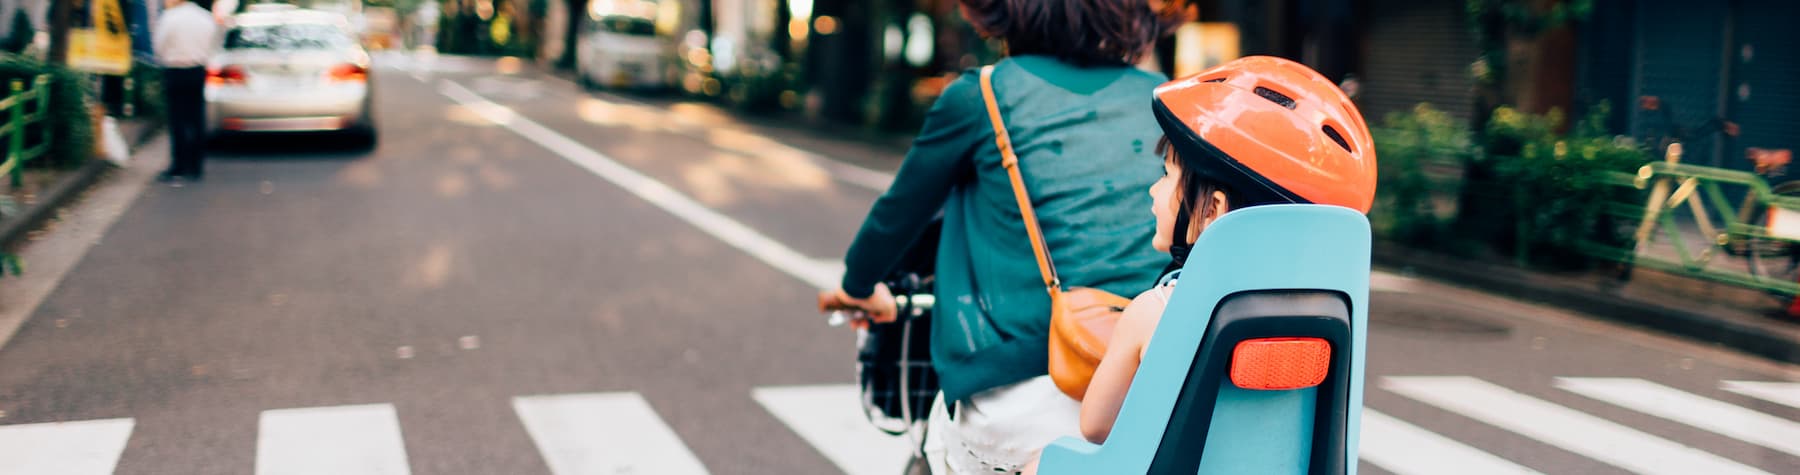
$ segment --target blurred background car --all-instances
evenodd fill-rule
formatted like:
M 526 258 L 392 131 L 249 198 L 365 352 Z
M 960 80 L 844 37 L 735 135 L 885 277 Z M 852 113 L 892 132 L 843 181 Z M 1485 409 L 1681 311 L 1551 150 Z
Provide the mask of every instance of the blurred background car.
M 673 40 L 659 32 L 658 20 L 676 14 L 662 11 L 665 5 L 674 6 L 674 2 L 663 4 L 646 0 L 623 0 L 619 1 L 596 1 L 588 5 L 587 13 L 578 20 L 580 30 L 576 46 L 576 73 L 579 83 L 588 87 L 659 89 L 672 85 L 669 70 Z
M 239 133 L 340 131 L 371 146 L 376 137 L 372 106 L 371 58 L 350 31 L 347 17 L 335 13 L 304 10 L 248 12 L 237 16 L 226 33 L 222 49 L 210 63 L 206 91 L 210 135 L 214 137 Z

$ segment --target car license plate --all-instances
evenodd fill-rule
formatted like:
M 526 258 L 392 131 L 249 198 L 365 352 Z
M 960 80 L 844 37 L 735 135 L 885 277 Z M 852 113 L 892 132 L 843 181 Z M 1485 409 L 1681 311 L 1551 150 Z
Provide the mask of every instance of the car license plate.
M 302 89 L 310 87 L 310 81 L 305 78 L 289 76 L 268 76 L 259 79 L 256 83 L 261 87 L 256 88 L 265 91 L 290 91 Z
M 638 79 L 642 76 L 643 70 L 642 65 L 631 63 L 625 63 L 620 65 L 616 73 L 612 79 L 614 87 L 619 87 L 628 86 L 636 83 Z

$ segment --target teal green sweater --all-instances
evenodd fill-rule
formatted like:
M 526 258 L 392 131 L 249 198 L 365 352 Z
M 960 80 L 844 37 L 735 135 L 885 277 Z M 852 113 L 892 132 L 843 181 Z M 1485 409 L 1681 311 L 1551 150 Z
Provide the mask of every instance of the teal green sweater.
M 843 289 L 852 296 L 867 296 L 940 209 L 945 215 L 938 257 L 932 355 L 947 400 L 957 401 L 984 390 L 1046 374 L 1049 303 L 986 113 L 976 70 L 969 70 L 947 88 L 928 114 L 890 189 L 877 200 L 847 253 Z M 1161 132 L 1151 112 L 1152 89 L 1166 80 L 1163 76 L 1127 67 L 1080 68 L 1047 57 L 1023 56 L 1000 61 L 993 76 L 996 94 L 1057 269 L 1065 287 L 1095 287 L 1129 298 L 1150 287 L 1169 258 L 1150 247 L 1154 226 L 1148 189 L 1162 174 L 1161 160 L 1153 151 Z

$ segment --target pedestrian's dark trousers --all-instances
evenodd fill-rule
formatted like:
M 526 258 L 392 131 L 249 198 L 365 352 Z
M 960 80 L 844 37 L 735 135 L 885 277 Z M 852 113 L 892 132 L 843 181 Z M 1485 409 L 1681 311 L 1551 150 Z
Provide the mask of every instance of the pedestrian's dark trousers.
M 171 164 L 167 174 L 197 177 L 203 173 L 206 126 L 204 89 L 207 71 L 202 67 L 186 68 L 165 68 L 163 85 L 167 99 L 168 123 L 171 141 Z

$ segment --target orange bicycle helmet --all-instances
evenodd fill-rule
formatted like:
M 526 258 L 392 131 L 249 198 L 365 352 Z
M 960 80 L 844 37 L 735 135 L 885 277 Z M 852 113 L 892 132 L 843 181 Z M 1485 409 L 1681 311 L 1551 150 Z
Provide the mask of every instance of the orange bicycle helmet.
M 1342 206 L 1367 213 L 1373 204 L 1378 167 L 1372 138 L 1362 117 L 1350 99 L 1327 78 L 1302 64 L 1276 57 L 1254 56 L 1238 59 L 1206 71 L 1159 86 L 1154 93 L 1154 112 L 1170 143 L 1181 158 L 1182 168 L 1197 167 L 1196 172 L 1232 189 L 1244 205 L 1304 203 Z

